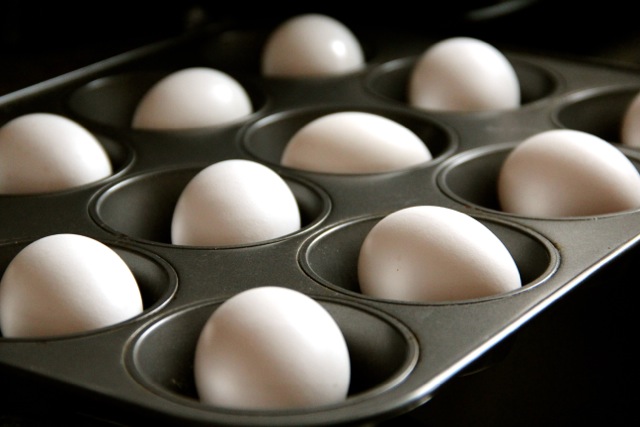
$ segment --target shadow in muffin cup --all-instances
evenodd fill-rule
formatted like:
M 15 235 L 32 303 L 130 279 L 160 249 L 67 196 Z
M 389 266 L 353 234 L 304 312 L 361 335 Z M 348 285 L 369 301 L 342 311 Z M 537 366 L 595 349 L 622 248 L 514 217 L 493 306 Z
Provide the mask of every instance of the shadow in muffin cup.
M 112 232 L 142 241 L 164 244 L 171 244 L 171 223 L 176 204 L 184 188 L 197 173 L 201 171 L 203 167 L 192 167 L 190 168 L 169 169 L 146 173 L 128 178 L 108 188 L 97 196 L 92 202 L 90 211 L 95 221 Z M 330 208 L 329 198 L 315 186 L 300 180 L 282 176 L 295 196 L 301 216 L 301 230 L 314 226 L 326 217 Z
M 615 143 L 621 141 L 622 120 L 634 97 L 640 93 L 640 87 L 624 88 L 589 91 L 570 98 L 554 112 L 553 119 L 560 127 L 586 132 L 599 137 L 609 142 Z

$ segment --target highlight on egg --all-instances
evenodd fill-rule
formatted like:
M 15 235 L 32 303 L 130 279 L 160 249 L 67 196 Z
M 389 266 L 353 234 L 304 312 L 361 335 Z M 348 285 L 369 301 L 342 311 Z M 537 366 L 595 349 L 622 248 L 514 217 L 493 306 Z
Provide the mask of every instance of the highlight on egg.
M 312 13 L 293 16 L 279 25 L 269 36 L 262 50 L 261 63 L 261 70 L 263 75 L 269 77 L 321 77 L 341 75 L 358 71 L 363 68 L 365 62 L 364 53 L 359 41 L 350 29 L 341 22 L 329 16 Z
M 517 75 L 511 63 L 501 51 L 485 41 L 468 37 L 452 37 L 438 42 L 426 49 L 418 59 L 411 72 L 407 88 L 407 97 L 410 105 L 425 110 L 457 112 L 470 112 L 512 109 L 520 106 L 521 98 L 520 83 Z
M 617 147 L 594 135 L 581 131 L 566 129 L 556 129 L 541 132 L 531 136 L 520 143 L 508 154 L 501 167 L 498 179 L 497 192 L 501 209 L 506 212 L 528 216 L 552 218 L 609 214 L 640 208 L 640 175 L 636 167 Z
M 26 246 L 11 260 L 0 280 L 0 329 L 4 338 L 33 338 L 56 337 L 95 330 L 120 323 L 140 314 L 143 309 L 143 302 L 136 279 L 126 263 L 113 249 L 93 238 L 76 234 L 55 234 L 40 238 Z
M 519 270 L 509 251 L 498 237 L 481 222 L 466 214 L 449 208 L 429 205 L 418 205 L 397 210 L 385 216 L 368 232 L 361 246 L 358 258 L 357 272 L 361 293 L 373 297 L 400 301 L 425 303 L 464 300 L 498 295 L 518 289 L 522 286 Z
M 266 410 L 307 408 L 342 402 L 346 399 L 351 377 L 350 357 L 345 339 L 339 327 L 328 311 L 312 298 L 298 291 L 278 286 L 264 286 L 243 291 L 229 298 L 214 311 L 204 326 L 197 341 L 194 360 L 194 376 L 200 402 L 221 407 L 249 410 Z
M 111 161 L 103 146 L 91 132 L 73 120 L 57 114 L 47 113 L 30 113 L 14 118 L 0 127 L 0 194 L 27 194 L 46 193 L 70 189 L 95 182 L 111 176 L 113 172 Z
M 252 102 L 245 88 L 234 78 L 228 74 L 216 69 L 204 67 L 192 67 L 173 72 L 154 84 L 145 94 L 136 107 L 132 120 L 132 127 L 136 129 L 157 130 L 174 130 L 195 129 L 204 127 L 226 125 L 246 117 L 253 112 Z
M 212 164 L 200 171 L 189 182 L 180 195 L 174 210 L 171 225 L 171 235 L 172 243 L 178 245 L 209 246 L 218 246 L 251 244 L 277 238 L 299 230 L 301 226 L 301 217 L 296 198 L 286 181 L 270 168 L 254 161 L 241 159 L 229 159 Z
M 358 174 L 388 172 L 411 167 L 432 160 L 431 153 L 423 141 L 410 129 L 386 117 L 371 113 L 356 111 L 344 111 L 324 115 L 308 123 L 297 131 L 288 142 L 281 158 L 281 164 L 288 167 L 309 171 L 327 173 Z

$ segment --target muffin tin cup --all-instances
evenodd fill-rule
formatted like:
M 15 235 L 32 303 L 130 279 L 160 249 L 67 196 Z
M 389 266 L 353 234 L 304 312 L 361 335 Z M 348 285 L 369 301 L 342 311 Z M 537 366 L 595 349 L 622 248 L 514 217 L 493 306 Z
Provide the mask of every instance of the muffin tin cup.
M 352 369 L 349 393 L 344 402 L 312 408 L 285 410 L 236 410 L 205 405 L 199 402 L 194 384 L 192 360 L 199 333 L 207 319 L 223 301 L 205 301 L 169 314 L 151 323 L 134 338 L 127 354 L 127 368 L 133 377 L 161 399 L 187 406 L 197 411 L 206 410 L 201 416 L 202 420 L 216 424 L 285 425 L 296 425 L 305 424 L 312 418 L 325 423 L 339 423 L 345 412 L 361 414 L 357 417 L 375 417 L 371 410 L 371 401 L 376 401 L 376 412 L 381 413 L 398 410 L 397 401 L 389 400 L 394 395 L 410 394 L 410 389 L 401 386 L 413 373 L 420 355 L 417 339 L 409 329 L 396 319 L 368 307 L 337 299 L 317 298 L 318 302 L 333 316 L 345 337 L 349 351 Z M 168 337 L 179 337 L 178 343 L 173 339 Z
M 94 198 L 91 205 L 91 214 L 95 221 L 114 234 L 119 234 L 138 241 L 173 246 L 171 240 L 171 222 L 177 201 L 184 188 L 207 164 L 198 166 L 186 166 L 182 168 L 169 168 L 137 174 L 107 187 Z M 296 199 L 301 217 L 301 228 L 298 232 L 303 232 L 318 225 L 329 214 L 331 203 L 326 193 L 316 186 L 299 178 L 282 176 Z M 281 236 L 275 239 L 285 239 L 290 236 Z M 257 242 L 254 244 L 263 244 L 269 242 Z
M 89 335 L 99 335 L 113 329 L 123 327 L 131 323 L 135 323 L 148 317 L 169 303 L 177 291 L 177 276 L 172 267 L 161 258 L 154 254 L 143 249 L 123 244 L 113 241 L 97 239 L 112 249 L 126 264 L 133 274 L 139 287 L 143 305 L 142 313 L 123 322 L 95 330 L 75 334 L 42 338 L 9 338 L 0 336 L 0 340 L 7 341 L 44 342 L 54 340 L 66 340 Z M 0 269 L 3 273 L 13 258 L 34 240 L 27 240 L 0 244 Z
M 449 379 L 498 365 L 522 325 L 606 266 L 614 266 L 617 257 L 636 245 L 640 234 L 640 214 L 637 210 L 599 216 L 551 219 L 501 213 L 495 188 L 498 171 L 507 153 L 525 138 L 543 130 L 566 128 L 594 132 L 617 146 L 637 165 L 638 151 L 620 145 L 615 134 L 625 107 L 640 86 L 640 73 L 585 61 L 508 51 L 521 83 L 524 105 L 513 110 L 477 113 L 433 112 L 411 108 L 404 94 L 412 64 L 433 41 L 419 35 L 366 34 L 367 64 L 361 71 L 331 78 L 303 79 L 271 79 L 260 76 L 258 54 L 268 31 L 216 27 L 140 49 L 0 99 L 0 124 L 27 112 L 45 111 L 68 115 L 101 137 L 118 167 L 113 177 L 77 189 L 41 195 L 0 195 L 0 272 L 26 243 L 53 233 L 75 232 L 106 242 L 123 256 L 145 290 L 145 313 L 113 327 L 78 335 L 48 339 L 0 339 L 0 369 L 15 389 L 40 389 L 34 407 L 48 398 L 83 408 L 106 420 L 134 424 L 142 420 L 169 425 L 314 425 L 379 423 L 427 403 Z M 192 374 L 194 344 L 206 319 L 223 301 L 244 290 L 264 285 L 289 287 L 311 296 L 333 315 L 345 336 L 351 355 L 353 377 L 348 399 L 337 404 L 291 411 L 249 411 L 215 407 L 199 403 Z M 513 256 L 524 283 L 520 290 L 478 299 L 432 303 L 389 301 L 361 294 L 355 268 L 360 245 L 373 225 L 390 212 L 414 205 L 439 205 L 469 214 L 492 230 Z M 205 166 L 231 158 L 249 159 L 269 166 L 287 182 L 297 200 L 304 223 L 298 232 L 255 244 L 219 247 L 171 245 L 170 222 L 176 202 L 187 182 Z M 289 138 L 297 129 L 320 115 L 347 110 L 377 113 L 402 123 L 420 136 L 435 158 L 405 170 L 363 175 L 314 173 L 281 166 L 280 158 Z M 182 131 L 140 131 L 129 126 L 136 102 L 155 80 L 173 70 L 195 66 L 219 68 L 247 86 L 255 112 L 229 125 Z

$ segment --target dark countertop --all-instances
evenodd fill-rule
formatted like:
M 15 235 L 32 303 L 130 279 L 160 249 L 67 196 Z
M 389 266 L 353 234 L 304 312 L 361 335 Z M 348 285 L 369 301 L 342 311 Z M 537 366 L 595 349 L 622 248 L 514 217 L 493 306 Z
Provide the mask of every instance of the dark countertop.
M 589 421 L 603 425 L 622 425 L 635 414 L 630 390 L 636 390 L 635 371 L 630 348 L 638 323 L 634 313 L 635 301 L 629 297 L 637 274 L 634 270 L 639 250 L 634 248 L 522 327 L 513 338 L 506 354 L 486 370 L 468 376 L 455 378 L 434 399 L 403 418 L 406 425 L 507 426 L 579 425 Z M 127 5 L 126 13 L 115 7 L 84 6 L 84 10 L 71 12 L 71 6 L 26 7 L 29 3 L 10 1 L 2 5 L 8 9 L 0 15 L 0 96 L 154 41 L 174 36 L 199 23 L 237 17 L 232 10 L 221 11 L 205 4 L 181 2 L 154 3 L 153 8 Z M 462 19 L 470 5 L 493 3 L 480 1 L 459 3 L 442 9 L 443 19 L 432 13 L 428 16 L 399 10 L 389 13 L 372 11 L 370 17 L 379 23 L 400 28 L 408 25 L 431 34 L 468 34 L 522 49 L 583 57 L 640 67 L 640 27 L 635 14 L 621 1 L 573 5 L 567 1 L 534 1 L 513 13 L 491 19 Z M 109 422 L 93 419 L 73 410 L 62 410 L 4 390 L 0 399 L 0 426 L 115 425 Z M 357 19 L 351 14 L 333 14 L 344 19 Z

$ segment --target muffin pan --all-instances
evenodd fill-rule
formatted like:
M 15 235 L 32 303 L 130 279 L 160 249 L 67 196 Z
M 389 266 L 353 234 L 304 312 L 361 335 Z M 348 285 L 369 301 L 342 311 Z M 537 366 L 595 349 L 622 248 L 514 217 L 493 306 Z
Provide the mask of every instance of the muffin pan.
M 52 112 L 72 118 L 95 134 L 107 150 L 116 170 L 110 178 L 75 189 L 40 195 L 0 195 L 0 273 L 23 246 L 42 236 L 64 232 L 83 234 L 107 243 L 123 257 L 140 283 L 145 305 L 143 314 L 122 324 L 74 336 L 38 340 L 0 338 L 0 371 L 16 388 L 46 390 L 52 399 L 69 400 L 102 419 L 133 425 L 142 420 L 165 424 L 196 425 L 313 425 L 378 423 L 425 404 L 452 377 L 490 368 L 499 347 L 508 351 L 510 337 L 527 321 L 635 244 L 640 230 L 640 213 L 632 211 L 600 216 L 553 219 L 524 217 L 499 211 L 495 184 L 502 160 L 518 142 L 535 133 L 558 127 L 591 132 L 618 146 L 633 163 L 640 164 L 638 151 L 619 145 L 620 120 L 627 104 L 640 88 L 640 74 L 635 70 L 515 51 L 503 51 L 515 68 L 522 86 L 522 107 L 507 111 L 468 113 L 418 111 L 405 102 L 406 81 L 417 56 L 436 40 L 409 34 L 356 33 L 366 50 L 366 69 L 343 76 L 307 79 L 266 79 L 259 72 L 260 49 L 270 29 L 215 26 L 151 45 L 0 98 L 0 123 L 30 112 Z M 198 401 L 192 373 L 195 342 L 208 316 L 226 299 L 242 290 L 265 285 L 285 286 L 311 295 L 335 317 L 347 340 L 352 366 L 350 395 L 343 403 L 301 410 L 243 411 L 207 406 Z M 356 269 L 358 250 L 368 231 L 383 216 L 403 207 L 430 203 L 463 211 L 487 225 L 504 243 L 516 261 L 524 285 L 515 292 L 479 299 L 432 304 L 380 300 L 360 294 Z M 302 228 L 295 233 L 252 245 L 221 247 L 184 247 L 170 244 L 170 226 L 174 205 L 186 183 L 200 170 L 213 162 L 234 158 L 250 159 L 266 164 L 284 177 L 296 196 L 302 214 Z M 432 161 L 402 171 L 362 175 L 336 175 L 306 172 L 282 167 L 278 160 L 290 136 L 305 123 L 326 113 L 348 110 L 374 112 L 402 123 L 421 137 L 434 156 Z M 156 80 L 172 71 L 192 66 L 206 66 L 225 71 L 246 87 L 254 106 L 254 114 L 231 125 L 183 131 L 147 131 L 131 129 L 130 122 L 137 101 Z

